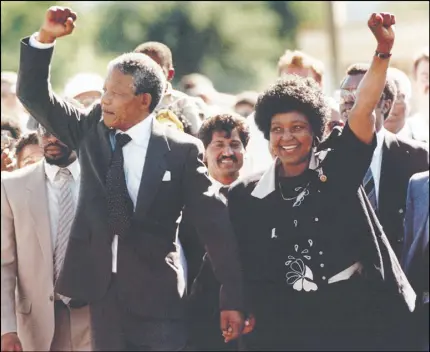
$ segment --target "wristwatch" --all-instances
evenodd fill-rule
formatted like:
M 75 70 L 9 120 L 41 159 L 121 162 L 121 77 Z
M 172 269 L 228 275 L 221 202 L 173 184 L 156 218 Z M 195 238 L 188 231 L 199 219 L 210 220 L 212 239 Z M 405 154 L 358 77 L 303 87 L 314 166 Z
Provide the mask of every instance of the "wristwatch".
M 393 55 L 390 53 L 384 53 L 376 51 L 375 52 L 375 56 L 376 56 L 382 59 L 387 59 L 391 57 Z

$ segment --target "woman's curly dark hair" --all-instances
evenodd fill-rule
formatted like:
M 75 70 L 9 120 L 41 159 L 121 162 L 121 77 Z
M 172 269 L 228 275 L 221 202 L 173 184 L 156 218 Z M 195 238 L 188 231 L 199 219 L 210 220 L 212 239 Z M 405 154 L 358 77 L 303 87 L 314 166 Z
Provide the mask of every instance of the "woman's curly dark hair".
M 306 116 L 312 128 L 314 135 L 319 141 L 322 138 L 326 122 L 330 117 L 330 110 L 323 93 L 320 88 L 312 78 L 305 78 L 292 74 L 278 80 L 259 96 L 255 109 L 255 122 L 257 126 L 263 133 L 268 141 L 270 137 L 270 127 L 273 116 L 279 113 L 286 113 L 294 111 L 300 112 Z

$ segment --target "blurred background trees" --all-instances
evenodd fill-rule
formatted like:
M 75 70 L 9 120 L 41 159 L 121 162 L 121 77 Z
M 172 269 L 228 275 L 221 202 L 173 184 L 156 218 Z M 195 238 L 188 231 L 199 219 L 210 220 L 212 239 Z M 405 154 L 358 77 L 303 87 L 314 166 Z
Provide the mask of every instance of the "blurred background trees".
M 174 85 L 183 75 L 198 71 L 212 79 L 218 90 L 232 93 L 247 89 L 260 89 L 276 77 L 276 66 L 279 56 L 288 48 L 295 48 L 296 32 L 300 24 L 312 23 L 316 26 L 322 22 L 323 18 L 316 5 L 304 11 L 304 3 L 296 1 L 239 2 L 224 2 L 206 1 L 200 2 L 178 1 L 137 2 L 131 1 L 77 2 L 27 1 L 1 1 L 1 39 L 2 43 L 1 58 L 2 69 L 17 70 L 19 53 L 19 39 L 38 30 L 47 7 L 55 5 L 69 6 L 78 12 L 79 17 L 74 34 L 57 42 L 52 68 L 52 81 L 55 88 L 60 88 L 70 76 L 79 71 L 94 71 L 103 75 L 108 60 L 124 52 L 131 51 L 139 44 L 145 41 L 159 41 L 165 43 L 172 49 L 176 74 Z M 318 4 L 322 2 L 307 2 Z
M 124 52 L 131 51 L 139 44 L 146 41 L 161 41 L 172 49 L 176 74 L 174 86 L 183 75 L 194 72 L 205 74 L 212 80 L 219 91 L 235 93 L 245 90 L 262 90 L 277 77 L 277 61 L 286 49 L 300 49 L 321 60 L 326 65 L 327 81 L 327 90 L 331 92 L 338 87 L 337 76 L 341 76 L 350 63 L 368 61 L 374 49 L 374 40 L 368 30 L 366 24 L 369 13 L 376 11 L 392 11 L 397 17 L 395 50 L 392 61 L 394 65 L 410 73 L 412 57 L 417 48 L 429 44 L 429 1 L 396 2 L 392 1 L 333 1 L 337 8 L 338 66 L 334 75 L 332 66 L 333 54 L 330 50 L 330 40 L 331 34 L 328 30 L 327 1 L 91 1 L 1 1 L 1 70 L 17 70 L 19 63 L 19 40 L 38 30 L 47 7 L 55 5 L 69 6 L 78 12 L 79 17 L 75 31 L 72 36 L 58 40 L 52 65 L 52 84 L 59 93 L 67 79 L 77 72 L 90 71 L 105 75 L 106 65 L 109 60 Z

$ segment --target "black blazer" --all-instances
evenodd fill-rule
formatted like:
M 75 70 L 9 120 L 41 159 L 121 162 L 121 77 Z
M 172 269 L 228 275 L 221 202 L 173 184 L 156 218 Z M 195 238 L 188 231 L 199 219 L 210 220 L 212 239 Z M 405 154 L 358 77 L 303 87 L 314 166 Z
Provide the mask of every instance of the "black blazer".
M 404 229 L 403 225 L 406 208 L 406 199 L 409 180 L 413 174 L 425 171 L 429 169 L 429 158 L 428 147 L 424 143 L 408 139 L 403 139 L 386 130 L 382 152 L 382 158 L 380 182 L 379 193 L 378 216 L 385 233 L 390 243 L 398 258 L 400 258 L 403 246 Z
M 131 229 L 129 234 L 118 242 L 117 278 L 120 302 L 135 313 L 145 317 L 164 318 L 179 318 L 183 316 L 184 302 L 177 287 L 184 286 L 178 274 L 180 263 L 176 234 L 176 221 L 185 205 L 201 239 L 211 256 L 215 274 L 221 283 L 220 308 L 224 310 L 242 309 L 242 287 L 241 270 L 237 255 L 237 247 L 226 207 L 221 200 L 207 191 L 211 183 L 202 160 L 203 147 L 200 141 L 193 137 L 166 127 L 154 120 L 153 124 Z M 31 114 L 49 131 L 78 152 L 81 169 L 81 183 L 79 200 L 67 250 L 64 266 L 56 288 L 59 293 L 74 298 L 92 302 L 101 299 L 108 289 L 112 272 L 112 252 L 107 217 L 105 179 L 112 153 L 108 129 L 101 119 L 101 106 L 97 104 L 88 112 L 76 109 L 53 93 L 49 84 L 49 69 L 53 49 L 39 50 L 28 45 L 28 37 L 21 42 L 21 53 L 17 89 L 18 97 Z M 170 171 L 171 178 L 169 182 L 161 181 L 166 171 Z

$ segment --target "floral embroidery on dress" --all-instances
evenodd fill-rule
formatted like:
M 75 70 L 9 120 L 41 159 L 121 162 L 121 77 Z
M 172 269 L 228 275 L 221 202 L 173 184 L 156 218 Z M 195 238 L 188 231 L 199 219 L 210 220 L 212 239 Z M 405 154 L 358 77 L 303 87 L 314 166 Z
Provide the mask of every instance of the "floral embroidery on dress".
M 290 254 L 286 263 L 284 264 L 290 268 L 286 275 L 287 282 L 289 285 L 293 285 L 293 289 L 299 291 L 303 290 L 307 292 L 311 291 L 315 291 L 319 288 L 313 281 L 313 274 L 311 269 L 307 266 L 305 264 L 301 258 L 296 258 Z M 300 252 L 306 260 L 310 260 L 312 256 L 308 255 L 309 250 L 305 249 Z M 299 246 L 296 244 L 294 247 L 295 251 L 298 252 Z M 313 243 L 310 239 L 309 241 L 308 241 L 311 247 Z

